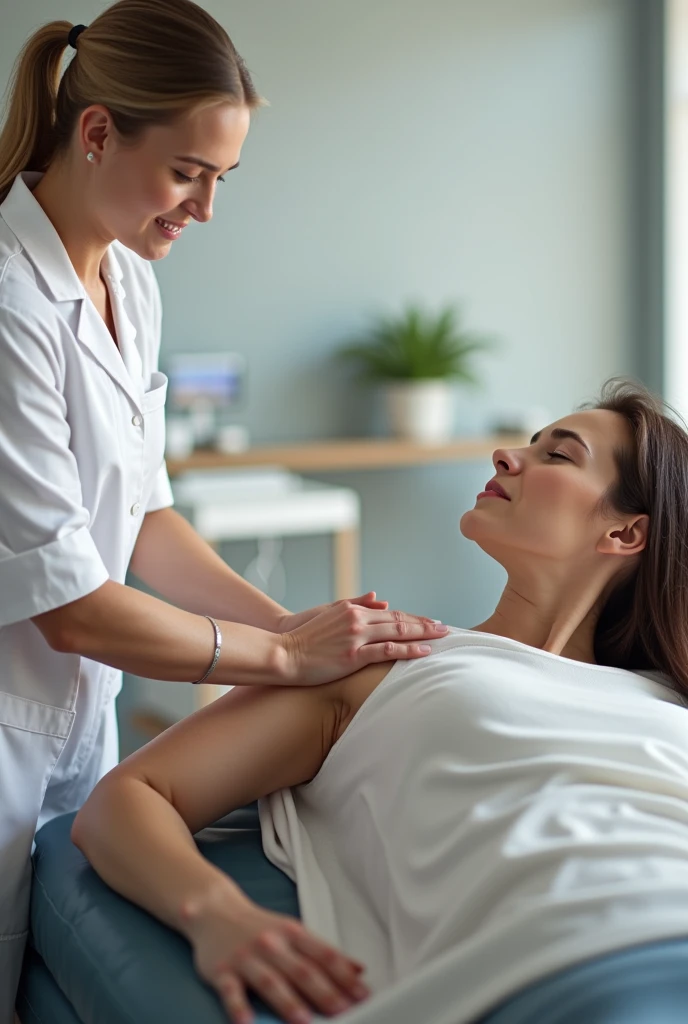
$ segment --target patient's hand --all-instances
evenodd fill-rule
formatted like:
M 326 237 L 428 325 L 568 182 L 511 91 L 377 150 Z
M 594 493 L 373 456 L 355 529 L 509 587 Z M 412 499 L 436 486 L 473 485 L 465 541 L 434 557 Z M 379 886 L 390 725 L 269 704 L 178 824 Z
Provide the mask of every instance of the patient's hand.
M 308 1024 L 314 1010 L 329 1015 L 339 1014 L 370 994 L 360 978 L 363 967 L 306 930 L 298 920 L 250 905 L 243 907 L 240 914 L 217 907 L 199 912 L 195 920 L 188 918 L 186 932 L 193 944 L 195 965 L 201 977 L 217 991 L 234 1024 L 249 1024 L 255 1019 L 247 997 L 248 989 L 257 994 L 290 1024 Z

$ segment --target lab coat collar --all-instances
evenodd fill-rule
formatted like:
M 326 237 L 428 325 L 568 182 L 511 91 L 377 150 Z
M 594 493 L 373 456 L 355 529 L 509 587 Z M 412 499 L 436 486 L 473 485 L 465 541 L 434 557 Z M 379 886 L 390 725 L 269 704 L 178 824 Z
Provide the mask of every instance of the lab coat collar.
M 143 396 L 143 382 L 141 376 L 141 359 L 130 332 L 136 333 L 116 297 L 112 298 L 112 305 L 119 346 L 119 351 L 103 320 L 90 300 L 82 302 L 76 332 L 78 340 L 88 349 L 114 381 L 119 385 L 139 412 L 142 412 Z
M 77 275 L 60 238 L 52 223 L 31 192 L 43 175 L 38 172 L 23 172 L 17 176 L 6 198 L 0 207 L 0 213 L 21 244 L 27 256 L 40 276 L 55 302 L 73 301 L 87 296 L 84 287 Z
M 142 363 L 141 356 L 135 341 L 137 334 L 137 329 L 128 317 L 125 303 L 126 293 L 122 282 L 123 278 L 123 270 L 117 258 L 114 245 L 111 245 L 105 255 L 102 267 L 103 276 L 107 279 L 110 294 L 111 304 L 121 356 L 128 371 L 133 381 L 142 381 Z M 139 402 L 141 401 L 142 391 L 137 393 Z
M 141 357 L 135 344 L 136 329 L 127 316 L 123 302 L 126 293 L 122 284 L 123 272 L 111 245 L 106 252 L 102 268 L 109 281 L 111 301 L 120 348 L 119 353 L 105 324 L 91 301 L 70 260 L 63 244 L 53 225 L 31 192 L 42 176 L 39 172 L 24 172 L 16 177 L 8 195 L 0 207 L 0 214 L 18 239 L 53 300 L 58 303 L 82 300 L 78 317 L 77 336 L 141 412 L 143 392 Z
M 115 254 L 114 247 L 110 246 L 105 255 L 105 261 L 104 272 L 114 284 L 120 284 L 123 277 L 123 270 Z M 123 287 L 119 287 L 123 298 L 125 294 Z

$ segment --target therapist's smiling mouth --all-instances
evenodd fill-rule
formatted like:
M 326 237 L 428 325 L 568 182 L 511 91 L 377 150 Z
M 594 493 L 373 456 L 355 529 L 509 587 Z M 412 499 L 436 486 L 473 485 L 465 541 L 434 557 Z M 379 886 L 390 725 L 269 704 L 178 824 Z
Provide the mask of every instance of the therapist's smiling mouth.
M 170 240 L 174 240 L 178 238 L 186 224 L 178 224 L 159 217 L 155 219 L 155 222 L 164 237 Z

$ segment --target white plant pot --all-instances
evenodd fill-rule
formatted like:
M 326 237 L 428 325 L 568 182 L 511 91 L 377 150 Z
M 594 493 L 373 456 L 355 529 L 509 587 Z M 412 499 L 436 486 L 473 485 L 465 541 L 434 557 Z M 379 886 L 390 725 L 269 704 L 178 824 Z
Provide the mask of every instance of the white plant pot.
M 390 382 L 386 384 L 384 390 L 387 419 L 394 436 L 431 444 L 446 441 L 452 434 L 454 418 L 454 391 L 451 383 L 442 379 L 429 379 L 416 381 Z

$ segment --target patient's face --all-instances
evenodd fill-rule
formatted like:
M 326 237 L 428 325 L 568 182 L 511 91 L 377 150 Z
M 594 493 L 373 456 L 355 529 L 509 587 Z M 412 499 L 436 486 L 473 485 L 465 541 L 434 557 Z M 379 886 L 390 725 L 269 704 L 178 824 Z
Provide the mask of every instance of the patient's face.
M 613 452 L 631 443 L 630 429 L 624 417 L 617 413 L 605 410 L 589 410 L 565 417 L 536 434 L 528 447 L 517 449 L 498 449 L 493 456 L 495 471 L 492 480 L 508 497 L 496 496 L 494 492 L 478 496 L 475 506 L 461 518 L 461 532 L 509 569 L 518 552 L 579 566 L 583 560 L 594 557 L 598 542 L 609 527 L 611 512 L 600 509 L 600 500 L 619 475 Z

